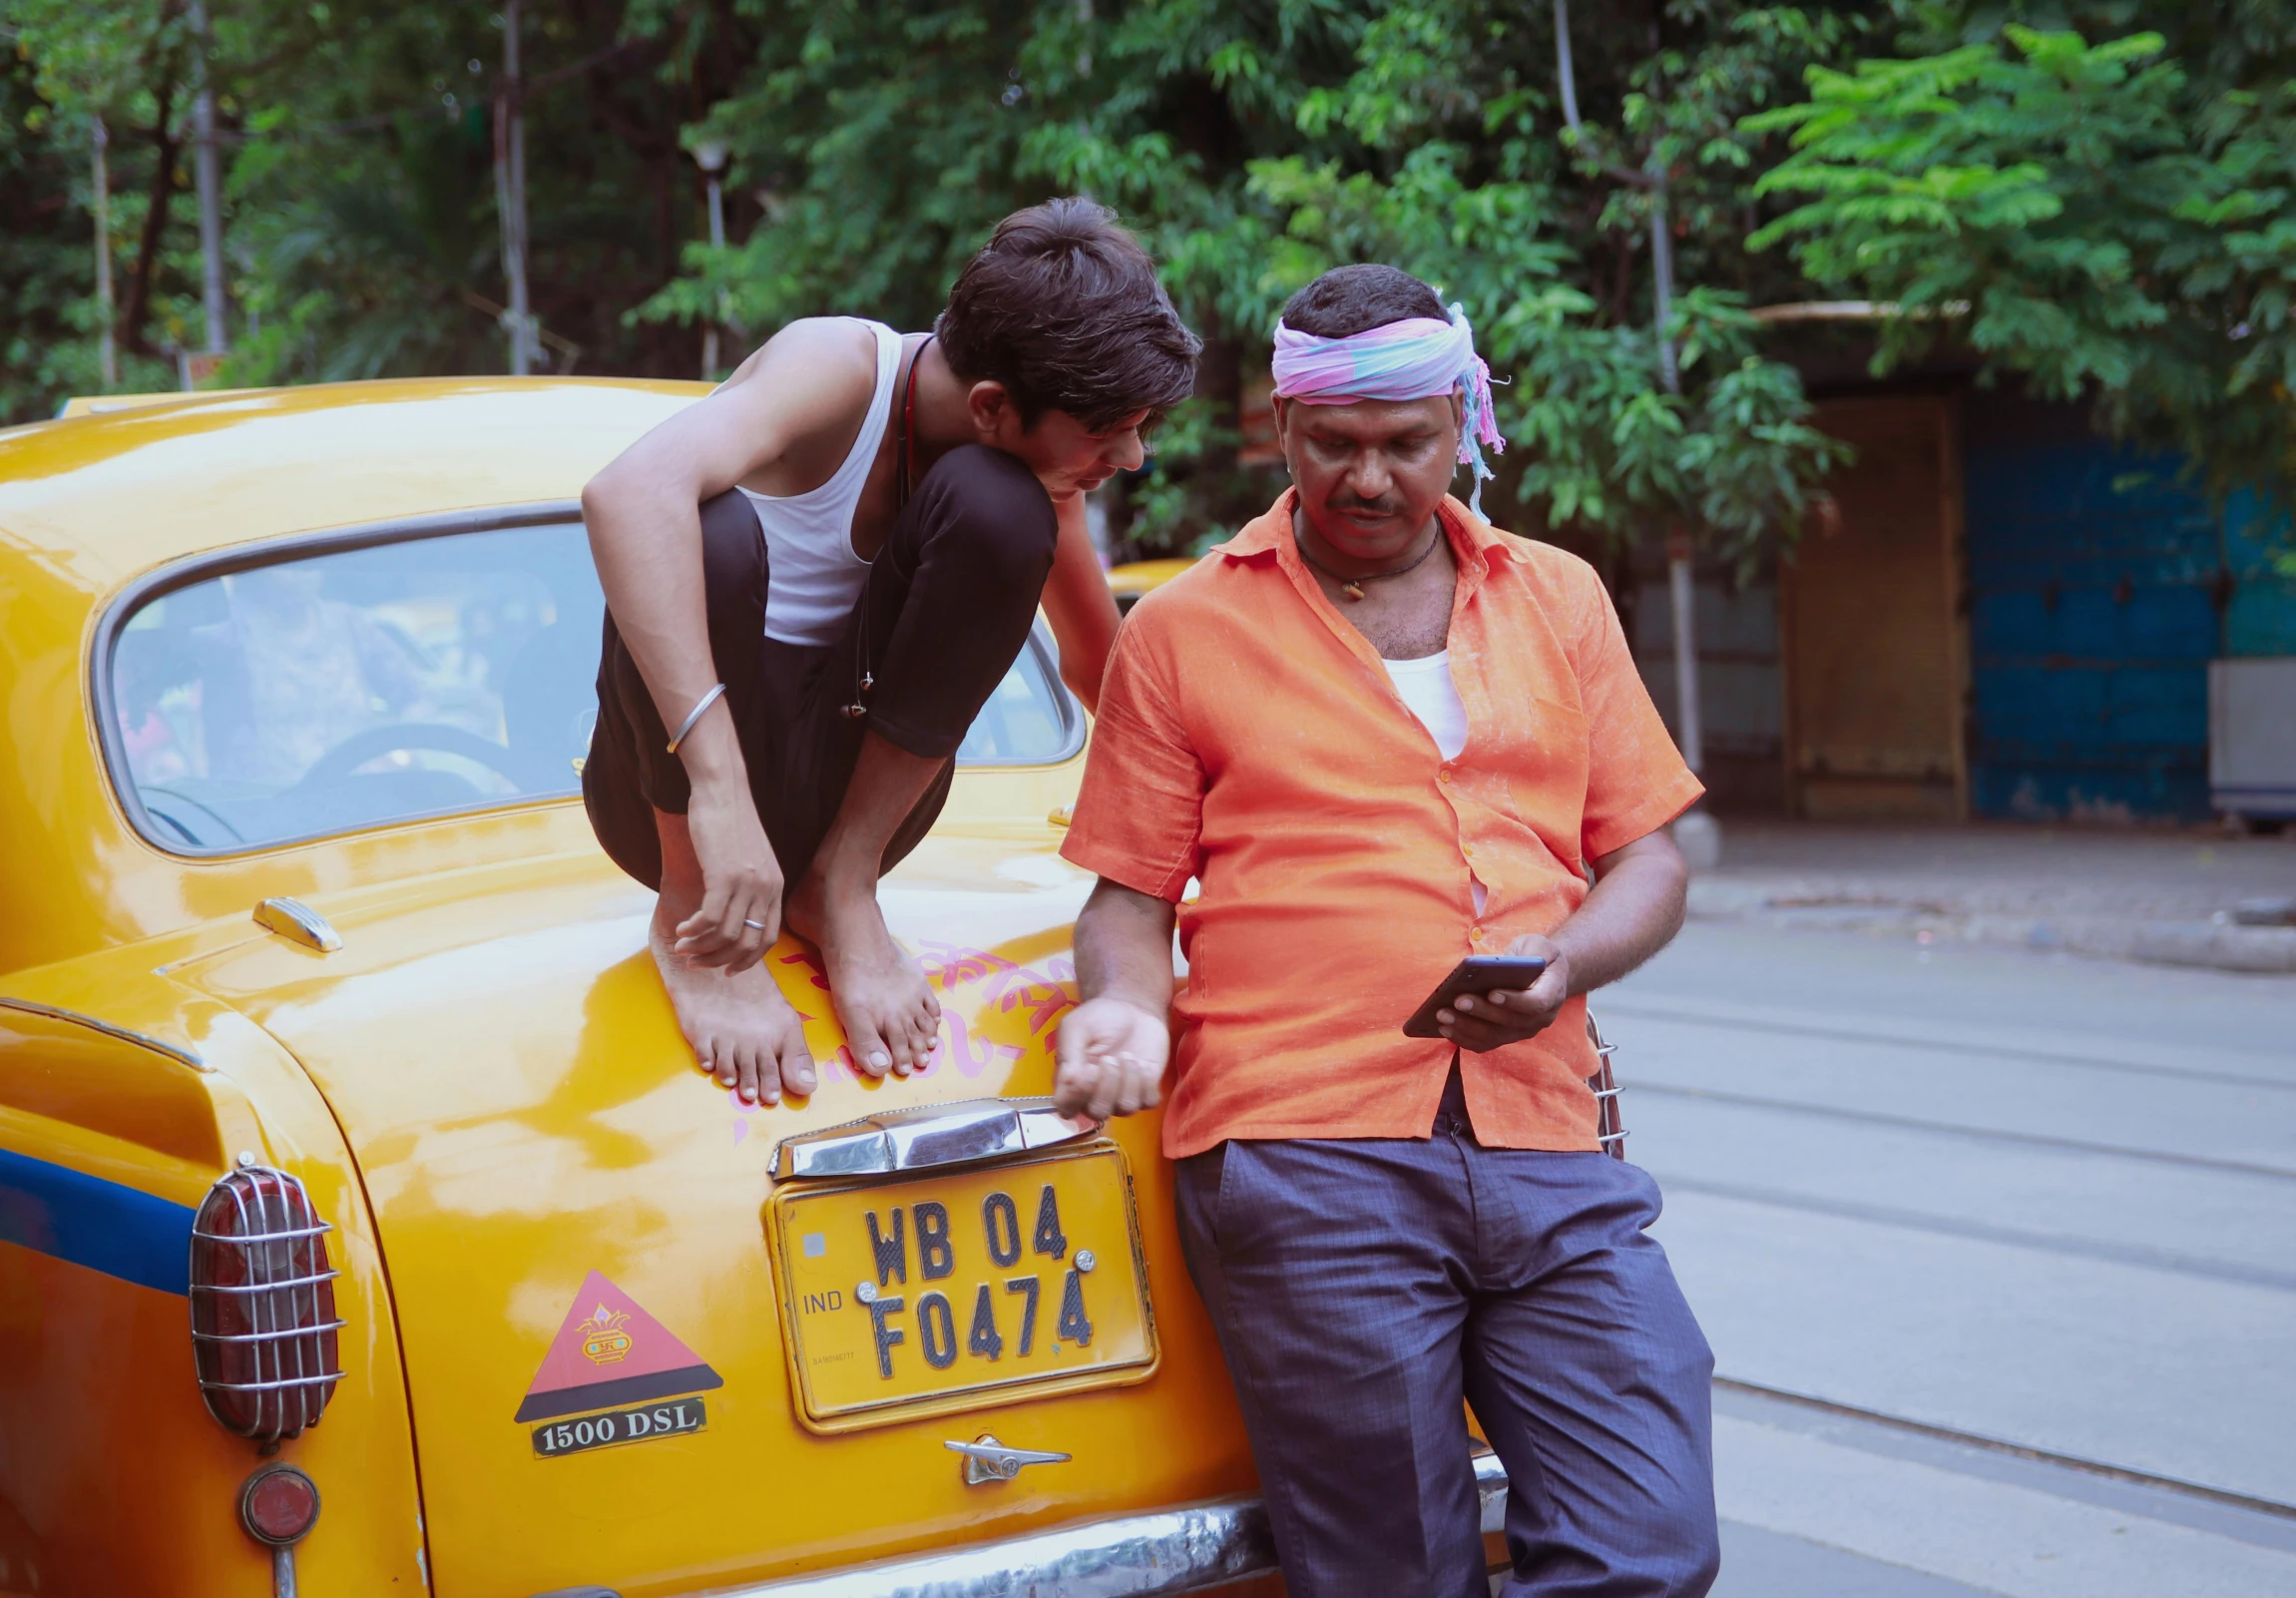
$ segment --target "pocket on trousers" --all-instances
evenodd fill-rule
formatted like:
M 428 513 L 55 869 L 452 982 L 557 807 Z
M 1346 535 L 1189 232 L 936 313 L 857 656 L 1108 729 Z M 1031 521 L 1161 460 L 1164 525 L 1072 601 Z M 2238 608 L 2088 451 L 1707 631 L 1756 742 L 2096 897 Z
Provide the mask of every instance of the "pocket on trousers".
M 1211 1214 L 1211 1232 L 1215 1251 L 1223 1261 L 1232 1257 L 1234 1246 L 1234 1230 L 1231 1220 L 1234 1188 L 1239 1181 L 1246 1144 L 1232 1139 L 1217 1146 L 1218 1163 L 1214 1175 L 1215 1184 Z
M 1250 1263 L 1284 1251 L 1285 1241 L 1315 1222 L 1301 1210 L 1312 1210 L 1312 1198 L 1286 1159 L 1297 1146 L 1288 1142 L 1235 1139 L 1225 1143 L 1212 1215 L 1213 1237 L 1220 1261 L 1231 1267 Z
M 1632 1227 L 1635 1232 L 1644 1232 L 1659 1220 L 1662 1210 L 1662 1195 L 1657 1181 L 1645 1170 L 1627 1161 L 1621 1161 L 1607 1155 L 1573 1153 L 1567 1156 L 1548 1155 L 1543 1159 L 1570 1159 L 1584 1172 L 1589 1188 L 1589 1204 Z
M 1199 1269 L 1199 1256 L 1216 1263 L 1218 1252 L 1217 1225 L 1219 1190 L 1227 1144 L 1221 1142 L 1210 1149 L 1180 1159 L 1175 1163 L 1174 1207 L 1191 1273 Z

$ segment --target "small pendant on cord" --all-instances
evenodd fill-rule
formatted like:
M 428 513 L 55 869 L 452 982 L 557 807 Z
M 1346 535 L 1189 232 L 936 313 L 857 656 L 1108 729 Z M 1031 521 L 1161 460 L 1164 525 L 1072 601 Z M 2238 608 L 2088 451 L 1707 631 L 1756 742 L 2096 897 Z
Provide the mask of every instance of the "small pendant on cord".
M 1365 597 L 1364 591 L 1358 583 L 1352 582 L 1347 582 L 1342 585 L 1344 594 L 1350 602 L 1361 602 Z

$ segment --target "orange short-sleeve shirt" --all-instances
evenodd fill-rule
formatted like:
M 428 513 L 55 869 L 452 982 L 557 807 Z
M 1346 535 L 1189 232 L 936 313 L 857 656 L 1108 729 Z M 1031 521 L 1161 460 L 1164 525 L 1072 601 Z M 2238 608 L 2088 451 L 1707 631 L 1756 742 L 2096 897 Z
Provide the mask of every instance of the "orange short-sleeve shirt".
M 1076 864 L 1128 887 L 1177 902 L 1191 876 L 1201 891 L 1177 913 L 1188 978 L 1175 1003 L 1177 1030 L 1163 1137 L 1166 1155 L 1181 1158 L 1230 1139 L 1429 1136 L 1454 1046 L 1402 1036 L 1402 1022 L 1462 955 L 1503 952 L 1518 934 L 1552 932 L 1587 896 L 1584 864 L 1652 832 L 1700 797 L 1635 672 L 1614 611 L 1592 568 L 1569 553 L 1495 530 L 1449 498 L 1440 515 L 1460 568 L 1448 643 L 1451 673 L 1470 728 L 1466 748 L 1449 762 L 1402 700 L 1369 642 L 1335 610 L 1298 559 L 1289 491 L 1272 510 L 1136 608 L 1122 629 L 1108 670 L 1082 793 L 1063 853 Z M 1521 1149 L 1598 1149 L 1583 999 L 1535 1040 L 1460 1059 L 1469 1110 L 1482 1143 Z

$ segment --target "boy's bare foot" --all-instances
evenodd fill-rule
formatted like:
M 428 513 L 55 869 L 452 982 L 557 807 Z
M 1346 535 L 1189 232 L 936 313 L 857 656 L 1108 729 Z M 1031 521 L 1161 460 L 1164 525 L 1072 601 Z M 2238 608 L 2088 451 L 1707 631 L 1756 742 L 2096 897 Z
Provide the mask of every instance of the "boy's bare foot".
M 763 963 L 730 975 L 722 968 L 702 965 L 674 951 L 677 925 L 690 909 L 671 914 L 660 904 L 649 927 L 649 943 L 684 1035 L 701 1068 L 749 1103 L 778 1104 L 784 1090 L 795 1097 L 810 1094 L 816 1085 L 815 1070 L 800 1020 Z
M 870 881 L 863 891 L 830 889 L 817 868 L 785 902 L 787 924 L 820 947 L 832 1000 L 855 1060 L 872 1076 L 907 1074 L 924 1066 L 938 1039 L 941 1006 L 922 970 L 888 933 Z
M 816 1086 L 816 1072 L 799 1018 L 762 962 L 730 974 L 721 966 L 704 965 L 675 950 L 679 926 L 700 906 L 705 889 L 683 815 L 656 812 L 663 853 L 662 889 L 649 928 L 649 944 L 684 1034 L 701 1068 L 750 1103 L 777 1104 L 784 1093 L 808 1096 Z

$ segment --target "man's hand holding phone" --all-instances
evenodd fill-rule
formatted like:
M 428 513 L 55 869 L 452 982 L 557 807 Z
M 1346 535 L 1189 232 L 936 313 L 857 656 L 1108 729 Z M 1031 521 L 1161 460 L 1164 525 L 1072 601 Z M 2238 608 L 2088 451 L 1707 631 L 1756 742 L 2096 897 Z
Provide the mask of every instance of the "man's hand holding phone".
M 1501 989 L 1482 994 L 1463 994 L 1435 1014 L 1439 1035 L 1470 1052 L 1486 1052 L 1535 1037 L 1553 1022 L 1571 993 L 1568 958 L 1553 940 L 1540 935 L 1523 935 L 1509 945 L 1509 956 L 1545 959 L 1546 967 L 1527 989 Z
M 1087 1113 L 1099 1119 L 1131 1114 L 1159 1104 L 1161 1079 L 1169 1056 L 1168 1021 L 1114 993 L 1089 999 L 1067 1013 L 1060 1024 L 1054 1098 L 1059 1109 L 1066 1114 Z

